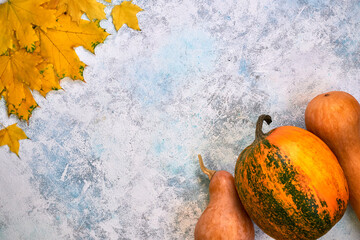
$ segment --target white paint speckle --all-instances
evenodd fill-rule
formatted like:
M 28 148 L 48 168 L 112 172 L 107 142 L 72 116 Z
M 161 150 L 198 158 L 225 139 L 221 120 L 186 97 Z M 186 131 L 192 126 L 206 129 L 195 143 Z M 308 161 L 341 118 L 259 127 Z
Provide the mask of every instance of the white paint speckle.
M 65 179 L 67 172 L 69 164 L 67 164 L 62 174 L 60 179 L 61 181 L 65 181 Z

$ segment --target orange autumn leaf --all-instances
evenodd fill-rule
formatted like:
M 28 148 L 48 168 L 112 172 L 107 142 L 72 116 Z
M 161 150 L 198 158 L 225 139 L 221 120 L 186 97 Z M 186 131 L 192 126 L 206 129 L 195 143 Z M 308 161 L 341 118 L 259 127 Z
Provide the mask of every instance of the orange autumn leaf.
M 104 11 L 105 5 L 104 5 L 100 3 L 95 0 L 51 0 L 47 3 L 47 7 L 50 8 L 57 9 L 60 14 L 64 13 L 65 12 L 69 15 L 71 16 L 72 21 L 79 23 L 82 15 L 85 13 L 87 16 L 91 21 L 96 20 L 100 20 L 105 19 L 106 16 Z
M 53 28 L 44 29 L 39 27 L 36 30 L 40 40 L 39 43 L 39 51 L 41 56 L 49 63 L 53 65 L 56 73 L 59 78 L 68 77 L 75 79 L 83 80 L 83 72 L 85 65 L 79 58 L 74 50 L 75 47 L 82 46 L 93 53 L 94 53 L 94 49 L 98 44 L 103 42 L 108 35 L 103 29 L 98 26 L 97 22 L 91 22 L 80 19 L 79 24 L 72 21 L 68 15 L 61 15 L 58 19 L 56 26 Z
M 140 26 L 139 28 L 138 20 L 136 14 L 141 11 L 144 11 L 140 7 L 134 4 L 130 1 L 123 1 L 120 5 L 116 5 L 113 9 L 111 15 L 112 16 L 114 25 L 117 31 L 125 24 L 129 27 L 135 30 L 139 30 L 140 32 Z
M 7 51 L 8 48 L 13 48 L 14 44 L 13 39 L 14 32 L 16 37 L 19 42 L 20 46 L 25 48 L 30 51 L 34 50 L 35 42 L 39 40 L 33 28 L 34 25 L 40 25 L 44 27 L 51 27 L 55 22 L 54 11 L 41 7 L 42 4 L 49 0 L 8 0 L 7 2 L 0 4 L 0 55 Z
M 38 106 L 31 94 L 30 90 L 35 90 L 40 91 L 42 87 L 41 75 L 37 67 L 43 60 L 39 54 L 35 53 L 30 53 L 23 49 L 16 51 L 9 51 L 7 54 L 0 56 L 0 90 L 1 94 L 5 99 L 8 109 L 8 114 L 16 114 L 20 119 L 28 121 L 33 110 Z
M 21 128 L 17 127 L 17 124 L 13 124 L 1 130 L 0 131 L 0 146 L 7 145 L 8 145 L 9 149 L 17 155 L 20 156 L 18 155 L 19 149 L 19 140 L 25 139 L 29 139 Z

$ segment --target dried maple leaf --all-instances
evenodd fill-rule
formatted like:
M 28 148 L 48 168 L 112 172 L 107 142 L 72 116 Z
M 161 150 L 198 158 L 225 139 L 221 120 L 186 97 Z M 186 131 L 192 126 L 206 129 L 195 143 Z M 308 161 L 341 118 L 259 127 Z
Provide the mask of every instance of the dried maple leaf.
M 129 27 L 135 30 L 139 30 L 140 32 L 140 29 L 136 15 L 139 12 L 144 10 L 140 8 L 140 7 L 134 4 L 133 5 L 131 1 L 123 1 L 120 5 L 116 5 L 113 9 L 111 14 L 112 16 L 114 25 L 117 31 L 125 24 Z
M 13 48 L 14 43 L 13 40 L 13 35 L 15 31 L 16 37 L 19 41 L 21 47 L 25 47 L 29 51 L 34 50 L 35 42 L 39 40 L 33 29 L 34 25 L 43 26 L 44 28 L 53 26 L 55 20 L 54 11 L 41 7 L 42 4 L 49 0 L 8 0 L 8 1 L 0 5 L 0 54 L 6 52 L 8 48 Z
M 91 22 L 83 20 L 80 20 L 78 24 L 72 21 L 68 15 L 62 15 L 58 18 L 57 25 L 53 28 L 47 28 L 46 30 L 38 26 L 36 30 L 40 40 L 39 43 L 39 51 L 41 56 L 49 63 L 53 65 L 56 73 L 59 78 L 68 77 L 75 79 L 83 80 L 83 76 L 82 74 L 85 67 L 85 64 L 81 62 L 74 49 L 75 47 L 82 46 L 90 51 L 94 54 L 94 49 L 99 43 L 103 42 L 108 35 L 96 22 Z
M 9 146 L 10 150 L 16 154 L 18 157 L 19 145 L 19 140 L 25 139 L 29 139 L 21 128 L 17 127 L 17 124 L 13 124 L 1 130 L 0 131 L 0 146 L 7 145 Z
M 70 15 L 72 20 L 78 23 L 80 22 L 81 16 L 85 13 L 90 20 L 101 20 L 106 18 L 105 12 L 104 11 L 105 5 L 104 5 L 100 3 L 95 0 L 51 0 L 47 3 L 47 7 L 50 8 L 57 9 L 60 14 L 64 13 L 65 12 L 69 15 Z
M 30 89 L 40 91 L 42 87 L 41 74 L 37 67 L 43 60 L 39 54 L 35 53 L 30 53 L 23 49 L 16 51 L 8 51 L 8 54 L 0 56 L 0 93 L 5 99 L 8 109 L 8 114 L 16 114 L 20 119 L 28 121 L 33 110 L 38 106 L 31 94 Z

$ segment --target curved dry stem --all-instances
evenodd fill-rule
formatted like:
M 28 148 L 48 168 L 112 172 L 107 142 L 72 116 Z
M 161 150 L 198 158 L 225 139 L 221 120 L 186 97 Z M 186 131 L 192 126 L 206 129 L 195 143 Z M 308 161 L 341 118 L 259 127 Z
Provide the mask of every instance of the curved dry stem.
M 262 132 L 263 123 L 264 121 L 269 125 L 272 121 L 271 117 L 268 115 L 262 114 L 264 115 L 259 116 L 259 117 L 256 124 L 255 141 L 263 138 L 266 134 Z
M 215 170 L 211 170 L 205 167 L 205 166 L 202 159 L 201 155 L 199 154 L 198 156 L 201 170 L 209 177 L 209 180 L 211 180 L 213 176 L 216 172 Z

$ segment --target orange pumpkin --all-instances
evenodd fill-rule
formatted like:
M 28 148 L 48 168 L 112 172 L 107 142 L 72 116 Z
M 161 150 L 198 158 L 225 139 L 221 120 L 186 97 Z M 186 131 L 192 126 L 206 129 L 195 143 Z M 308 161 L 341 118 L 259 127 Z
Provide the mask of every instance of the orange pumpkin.
M 350 203 L 358 217 L 360 220 L 360 104 L 355 98 L 346 92 L 338 91 L 334 91 L 322 94 L 321 94 L 314 98 L 308 105 L 305 114 L 305 121 L 307 129 L 322 139 L 330 148 L 333 151 L 345 173 L 349 185 L 350 199 Z
M 347 183 L 343 172 L 335 156 L 324 142 L 310 132 L 300 128 L 291 126 L 284 126 L 276 128 L 265 134 L 262 131 L 263 120 L 270 124 L 271 118 L 267 115 L 261 115 L 257 123 L 255 141 L 242 152 L 237 161 L 235 171 L 235 181 L 239 197 L 245 209 L 254 222 L 266 233 L 275 239 L 315 239 L 320 237 L 330 230 L 342 217 L 347 207 L 349 195 Z

